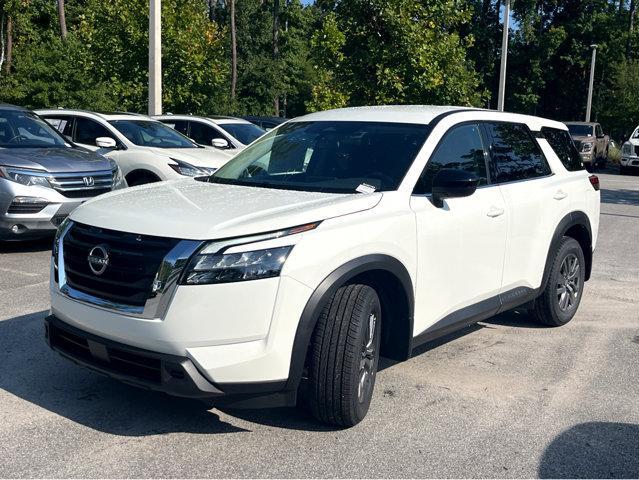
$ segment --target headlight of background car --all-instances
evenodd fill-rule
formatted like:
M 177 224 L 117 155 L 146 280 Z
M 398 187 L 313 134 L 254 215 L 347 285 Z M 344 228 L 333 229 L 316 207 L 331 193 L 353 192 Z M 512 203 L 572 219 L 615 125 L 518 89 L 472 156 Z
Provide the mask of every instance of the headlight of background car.
M 627 144 L 629 143 L 622 145 L 622 154 L 630 156 L 633 152 L 633 148 L 632 144 Z
M 219 247 L 214 243 L 201 250 L 193 259 L 188 267 L 185 282 L 188 285 L 222 283 L 261 279 L 279 276 L 282 268 L 293 246 L 278 247 L 259 250 L 226 254 L 213 252 Z M 212 246 L 212 252 L 206 249 Z
M 590 152 L 592 149 L 594 144 L 591 142 L 585 142 L 581 144 L 581 152 Z
M 116 162 L 112 159 L 108 159 L 111 167 L 113 178 L 113 185 L 115 186 L 121 182 L 122 180 L 122 173 L 119 167 Z
M 177 163 L 173 164 L 168 164 L 171 168 L 181 175 L 188 176 L 192 177 L 205 175 L 207 174 L 204 170 L 187 163 L 183 161 L 172 158 L 170 159 Z
M 42 172 L 8 168 L 0 168 L 0 176 L 4 177 L 9 180 L 26 186 L 32 186 L 36 185 L 51 188 L 51 186 L 47 178 L 50 174 Z

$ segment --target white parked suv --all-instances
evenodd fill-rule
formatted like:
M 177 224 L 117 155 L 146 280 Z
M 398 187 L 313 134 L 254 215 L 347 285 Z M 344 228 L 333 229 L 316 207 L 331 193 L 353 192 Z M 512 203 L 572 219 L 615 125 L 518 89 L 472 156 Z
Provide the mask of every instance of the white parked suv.
M 620 161 L 620 172 L 622 175 L 631 173 L 632 171 L 639 172 L 639 125 L 633 132 L 629 139 L 622 146 L 622 157 Z
M 132 186 L 189 176 L 198 176 L 210 174 L 227 162 L 233 155 L 230 151 L 203 148 L 191 140 L 160 122 L 144 115 L 121 113 L 97 113 L 80 110 L 53 109 L 55 110 L 36 110 L 37 114 L 46 120 L 75 143 L 100 153 L 116 161 L 123 173 L 128 185 Z
M 562 326 L 574 317 L 590 274 L 599 221 L 599 179 L 586 172 L 564 124 L 535 117 L 456 107 L 389 106 L 342 109 L 311 114 L 291 121 L 265 135 L 208 178 L 173 181 L 161 188 L 153 185 L 106 195 L 78 207 L 58 230 L 51 267 L 51 314 L 46 320 L 47 341 L 53 349 L 76 362 L 126 382 L 180 396 L 206 398 L 215 404 L 239 407 L 294 405 L 300 391 L 318 420 L 348 427 L 362 420 L 370 405 L 380 355 L 403 361 L 416 346 L 503 311 L 526 305 L 543 325 Z
M 250 122 L 239 118 L 220 116 L 166 115 L 152 117 L 180 132 L 202 146 L 232 150 L 234 154 L 265 134 L 264 130 Z

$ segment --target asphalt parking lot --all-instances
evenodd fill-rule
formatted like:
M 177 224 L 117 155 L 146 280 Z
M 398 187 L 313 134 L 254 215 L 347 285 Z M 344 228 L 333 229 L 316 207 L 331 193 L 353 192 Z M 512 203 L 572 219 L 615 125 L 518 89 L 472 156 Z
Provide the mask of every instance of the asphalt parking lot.
M 575 320 L 561 329 L 539 328 L 523 313 L 506 313 L 422 349 L 408 362 L 397 364 L 383 362 L 370 413 L 362 424 L 348 430 L 335 430 L 319 425 L 303 412 L 291 408 L 266 411 L 207 411 L 200 403 L 135 389 L 77 367 L 48 350 L 44 342 L 42 320 L 48 310 L 49 241 L 0 247 L 0 477 L 407 477 L 639 477 L 639 178 L 601 173 L 602 205 L 600 232 L 593 273 Z

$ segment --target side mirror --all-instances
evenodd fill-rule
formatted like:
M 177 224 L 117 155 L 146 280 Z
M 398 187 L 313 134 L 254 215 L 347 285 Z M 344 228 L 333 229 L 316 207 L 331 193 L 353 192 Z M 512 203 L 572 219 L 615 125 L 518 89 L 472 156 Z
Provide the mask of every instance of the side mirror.
M 438 208 L 443 208 L 443 199 L 450 198 L 456 198 L 467 197 L 471 195 L 476 191 L 479 181 L 479 177 L 472 173 L 463 170 L 455 169 L 443 169 L 438 172 L 433 179 L 432 190 L 432 196 L 433 204 Z
M 108 137 L 97 137 L 95 141 L 96 141 L 96 145 L 101 148 L 114 149 L 118 146 L 117 145 L 116 141 L 112 138 Z
M 220 138 L 215 138 L 211 140 L 211 145 L 216 148 L 223 149 L 229 148 L 229 143 L 226 139 Z

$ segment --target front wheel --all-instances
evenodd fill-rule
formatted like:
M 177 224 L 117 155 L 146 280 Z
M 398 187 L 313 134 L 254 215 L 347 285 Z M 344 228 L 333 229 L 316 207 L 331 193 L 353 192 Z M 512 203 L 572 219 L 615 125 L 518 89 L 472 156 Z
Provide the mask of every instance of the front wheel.
M 379 358 L 381 323 L 381 307 L 379 298 L 375 290 L 368 285 L 353 284 L 340 287 L 326 305 L 321 314 L 311 340 L 309 364 L 309 401 L 312 413 L 320 421 L 338 426 L 349 427 L 357 424 L 365 417 L 370 405 L 375 382 Z
M 556 251 L 545 289 L 535 301 L 533 312 L 536 318 L 540 323 L 550 326 L 561 326 L 566 324 L 574 317 L 582 297 L 585 279 L 585 259 L 580 244 L 572 237 L 563 237 Z

